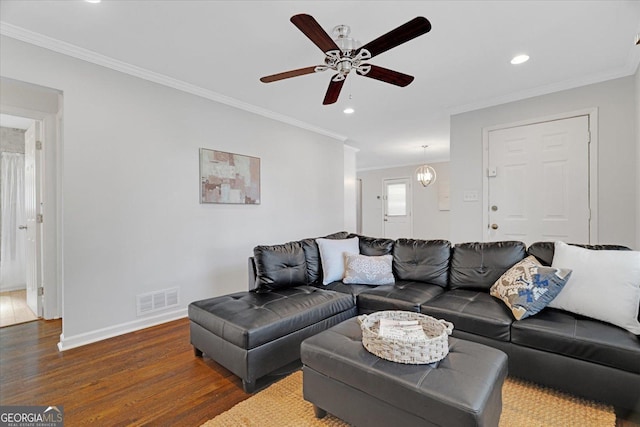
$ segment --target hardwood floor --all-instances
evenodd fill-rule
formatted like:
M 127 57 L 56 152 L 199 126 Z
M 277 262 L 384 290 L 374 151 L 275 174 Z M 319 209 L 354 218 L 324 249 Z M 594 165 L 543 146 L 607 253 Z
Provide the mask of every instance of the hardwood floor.
M 224 368 L 207 358 L 196 358 L 189 342 L 188 320 L 184 319 L 59 353 L 56 346 L 61 332 L 61 321 L 41 321 L 12 326 L 0 330 L 0 405 L 64 405 L 65 425 L 73 426 L 92 425 L 125 426 L 136 425 L 198 426 L 248 397 L 243 391 L 240 380 Z
M 31 310 L 28 306 L 26 300 L 26 290 L 18 290 L 14 291 L 9 291 L 0 293 L 0 327 L 8 326 L 21 323 L 37 320 L 38 318 Z
M 179 320 L 60 353 L 56 347 L 61 331 L 61 321 L 39 321 L 17 325 L 0 329 L 0 405 L 64 405 L 65 426 L 97 425 L 122 426 L 136 425 L 169 426 L 198 426 L 248 397 L 242 390 L 241 381 L 227 370 L 208 358 L 196 358 L 189 342 L 188 319 Z M 617 427 L 638 426 L 638 414 L 618 417 Z

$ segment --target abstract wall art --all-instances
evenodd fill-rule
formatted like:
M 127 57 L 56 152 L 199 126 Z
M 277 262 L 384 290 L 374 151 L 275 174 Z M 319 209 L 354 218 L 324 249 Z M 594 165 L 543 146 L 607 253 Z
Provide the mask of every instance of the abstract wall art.
M 260 204 L 260 158 L 202 148 L 200 148 L 200 185 L 201 203 L 236 204 Z

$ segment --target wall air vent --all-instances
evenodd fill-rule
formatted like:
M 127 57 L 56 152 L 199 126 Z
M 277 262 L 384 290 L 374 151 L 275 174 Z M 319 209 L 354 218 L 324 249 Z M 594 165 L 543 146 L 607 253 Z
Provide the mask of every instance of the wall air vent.
M 141 316 L 179 305 L 179 288 L 172 288 L 138 295 L 136 296 L 137 316 Z

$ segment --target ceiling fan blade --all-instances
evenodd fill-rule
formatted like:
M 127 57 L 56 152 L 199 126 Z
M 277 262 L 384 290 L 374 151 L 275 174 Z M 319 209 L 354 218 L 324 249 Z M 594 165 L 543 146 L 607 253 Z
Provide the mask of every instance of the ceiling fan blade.
M 431 24 L 425 17 L 417 17 L 383 35 L 361 47 L 358 52 L 366 49 L 371 53 L 371 57 L 373 57 L 402 44 L 430 31 L 431 29 Z
M 362 74 L 358 69 L 357 72 L 358 74 L 398 86 L 404 87 L 410 84 L 414 79 L 414 77 L 409 75 L 381 67 L 373 65 L 367 64 L 370 68 L 368 72 Z
M 335 76 L 331 80 L 324 99 L 323 101 L 323 105 L 327 105 L 335 103 L 338 99 L 340 92 L 345 81 L 344 79 L 337 81 L 334 80 Z
M 307 14 L 299 14 L 294 16 L 289 20 L 315 44 L 324 52 L 332 50 L 340 50 L 334 41 L 324 30 L 314 18 Z
M 316 70 L 316 66 L 310 66 L 312 67 L 307 67 L 299 69 L 284 72 L 267 76 L 260 78 L 263 83 L 268 83 L 285 79 L 299 76 L 314 73 Z

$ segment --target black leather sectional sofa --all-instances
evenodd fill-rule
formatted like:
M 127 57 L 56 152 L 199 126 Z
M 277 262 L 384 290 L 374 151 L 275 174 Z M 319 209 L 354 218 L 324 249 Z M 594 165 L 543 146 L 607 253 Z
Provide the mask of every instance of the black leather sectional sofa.
M 517 321 L 503 302 L 489 295 L 489 289 L 504 272 L 528 255 L 533 255 L 544 265 L 551 265 L 554 248 L 553 242 L 536 243 L 527 248 L 522 242 L 466 243 L 453 245 L 445 240 L 381 239 L 359 236 L 360 254 L 375 256 L 392 254 L 395 284 L 376 286 L 346 284 L 339 282 L 322 285 L 322 269 L 317 244 L 311 239 L 271 246 L 258 246 L 249 260 L 249 291 L 194 302 L 188 307 L 191 326 L 191 341 L 198 356 L 205 353 L 242 378 L 246 391 L 253 391 L 257 379 L 299 358 L 299 344 L 306 338 L 358 314 L 384 310 L 405 310 L 419 312 L 454 322 L 454 337 L 481 343 L 504 351 L 508 356 L 509 374 L 580 396 L 636 411 L 640 409 L 640 337 L 619 327 L 567 312 L 548 308 L 533 316 Z M 616 245 L 582 246 L 591 249 L 629 249 Z M 352 237 L 345 232 L 326 237 L 337 239 Z

